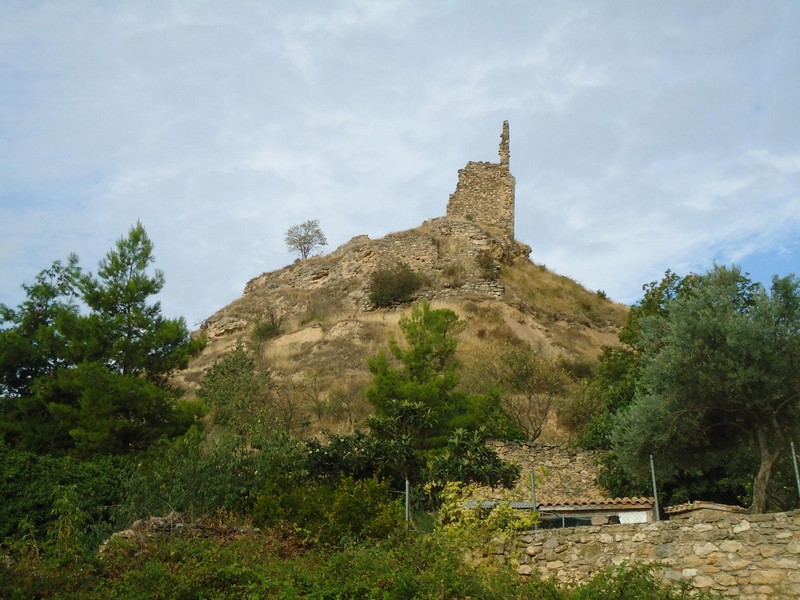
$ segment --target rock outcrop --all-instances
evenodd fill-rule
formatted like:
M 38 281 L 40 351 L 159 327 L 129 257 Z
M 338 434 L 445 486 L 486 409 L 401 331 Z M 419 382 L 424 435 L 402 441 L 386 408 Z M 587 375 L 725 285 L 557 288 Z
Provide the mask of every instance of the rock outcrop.
M 327 255 L 313 257 L 255 277 L 247 283 L 242 296 L 206 319 L 199 330 L 209 341 L 202 355 L 191 362 L 189 369 L 176 375 L 175 381 L 190 391 L 198 385 L 205 369 L 242 339 L 249 342 L 258 324 L 274 322 L 280 334 L 256 349 L 275 376 L 302 376 L 302 371 L 366 374 L 366 359 L 384 346 L 389 336 L 396 335 L 397 311 L 393 308 L 376 310 L 370 300 L 370 279 L 375 272 L 405 264 L 418 274 L 424 283 L 411 301 L 428 300 L 454 309 L 475 328 L 471 335 L 482 338 L 498 330 L 514 336 L 544 352 L 570 355 L 582 360 L 593 360 L 602 344 L 613 344 L 627 309 L 589 291 L 570 279 L 552 273 L 530 262 L 531 247 L 514 239 L 514 179 L 509 170 L 509 133 L 506 121 L 501 138 L 499 163 L 469 163 L 460 171 L 458 184 L 448 203 L 445 216 L 431 219 L 413 229 L 392 233 L 378 239 L 358 235 Z M 338 322 L 347 322 L 350 335 L 341 336 Z

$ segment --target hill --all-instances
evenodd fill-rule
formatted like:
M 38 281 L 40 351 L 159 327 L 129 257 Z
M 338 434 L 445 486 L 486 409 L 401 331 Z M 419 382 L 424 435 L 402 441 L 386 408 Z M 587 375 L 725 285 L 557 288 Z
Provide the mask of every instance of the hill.
M 530 260 L 531 247 L 514 239 L 514 179 L 508 168 L 508 126 L 505 122 L 501 138 L 499 163 L 471 162 L 459 171 L 459 183 L 448 201 L 446 216 L 428 220 L 418 227 L 373 240 L 362 234 L 326 255 L 313 257 L 256 277 L 246 284 L 242 297 L 208 317 L 199 330 L 209 340 L 205 349 L 176 379 L 189 389 L 198 386 L 204 370 L 243 339 L 255 352 L 261 366 L 270 368 L 274 380 L 303 410 L 315 413 L 317 426 L 335 428 L 355 423 L 369 411 L 362 394 L 370 379 L 366 361 L 398 334 L 397 321 L 410 307 L 405 303 L 377 309 L 370 300 L 371 279 L 376 272 L 389 272 L 404 264 L 423 282 L 410 301 L 429 300 L 434 307 L 452 307 L 467 324 L 459 343 L 459 359 L 468 368 L 489 350 L 493 341 L 508 340 L 528 345 L 537 352 L 559 359 L 566 368 L 580 376 L 596 361 L 600 346 L 614 344 L 628 308 L 608 300 L 602 292 L 591 292 L 574 281 Z

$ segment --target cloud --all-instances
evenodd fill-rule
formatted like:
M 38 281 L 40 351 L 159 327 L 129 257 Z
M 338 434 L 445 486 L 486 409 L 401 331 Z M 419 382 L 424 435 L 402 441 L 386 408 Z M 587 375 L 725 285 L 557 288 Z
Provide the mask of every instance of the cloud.
M 517 237 L 534 247 L 533 259 L 623 301 L 635 301 L 643 284 L 666 270 L 704 269 L 717 260 L 754 260 L 783 269 L 797 262 L 800 123 L 797 119 L 800 7 L 793 3 L 683 2 L 579 3 L 456 3 L 347 1 L 292 3 L 190 3 L 174 0 L 123 5 L 89 2 L 9 4 L 0 23 L 0 184 L 2 303 L 19 302 L 19 284 L 70 250 L 79 252 L 87 269 L 139 218 L 155 241 L 158 264 L 166 273 L 164 309 L 196 323 L 240 294 L 246 280 L 292 261 L 282 242 L 286 227 L 318 217 L 333 248 L 360 232 L 376 237 L 443 214 L 458 171 L 468 160 L 495 160 L 501 121 L 511 120 L 511 168 L 517 180 Z

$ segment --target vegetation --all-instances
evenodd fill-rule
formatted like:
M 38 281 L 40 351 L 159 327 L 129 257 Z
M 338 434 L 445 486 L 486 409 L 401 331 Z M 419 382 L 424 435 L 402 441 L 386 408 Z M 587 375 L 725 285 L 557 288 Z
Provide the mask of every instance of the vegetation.
M 152 244 L 141 224 L 137 224 L 100 262 L 97 276 L 82 273 L 74 254 L 63 265 L 59 260 L 38 275 L 34 284 L 24 286 L 28 299 L 15 310 L 0 304 L 0 320 L 6 327 L 0 331 L 0 438 L 16 449 L 88 457 L 98 453 L 128 453 L 146 448 L 162 435 L 174 435 L 186 430 L 197 414 L 187 403 L 179 409 L 175 406 L 176 393 L 167 386 L 168 372 L 185 365 L 191 353 L 199 349 L 200 343 L 191 339 L 183 319 L 165 319 L 161 314 L 160 304 L 147 301 L 164 287 L 164 275 L 158 270 L 151 274 L 146 271 L 153 261 Z
M 499 274 L 499 266 L 490 252 L 483 250 L 476 255 L 476 261 L 482 278 L 491 281 L 497 279 Z
M 409 266 L 404 263 L 399 263 L 393 267 L 376 270 L 370 278 L 369 289 L 369 300 L 377 307 L 385 307 L 395 304 L 409 302 L 413 294 L 422 286 L 422 280 L 419 275 L 411 270 Z
M 285 241 L 289 251 L 299 253 L 301 260 L 306 260 L 314 250 L 326 246 L 328 242 L 320 227 L 318 219 L 309 220 L 301 224 L 290 227 L 285 234 Z
M 95 545 L 112 532 L 113 507 L 119 504 L 123 497 L 122 488 L 128 477 L 130 466 L 125 457 L 99 456 L 90 461 L 79 460 L 72 457 L 40 455 L 0 446 L 0 490 L 3 500 L 0 504 L 0 539 L 21 538 L 33 536 L 43 536 L 54 519 L 52 511 L 55 503 L 66 493 L 75 494 L 78 509 L 86 520 L 82 533 L 90 545 Z
M 574 346 L 567 337 L 568 331 L 562 331 L 556 326 L 559 321 L 591 327 L 603 328 L 609 326 L 616 328 L 624 324 L 629 309 L 619 304 L 612 303 L 599 295 L 586 289 L 577 282 L 568 277 L 551 272 L 543 265 L 537 265 L 527 261 L 518 261 L 510 265 L 502 265 L 502 280 L 508 293 L 522 300 L 531 312 L 540 315 L 550 321 L 551 332 L 561 344 L 569 348 Z
M 795 277 L 775 278 L 770 291 L 751 281 L 738 269 L 718 266 L 702 276 L 692 275 L 682 278 L 668 271 L 663 281 L 647 285 L 644 299 L 632 312 L 619 338 L 627 345 L 604 353 L 597 381 L 604 400 L 603 411 L 589 423 L 583 440 L 591 445 L 611 448 L 606 482 L 618 490 L 646 487 L 649 454 L 655 455 L 659 476 L 670 494 L 736 502 L 750 495 L 753 512 L 764 512 L 770 502 L 771 484 L 781 456 L 786 454 L 789 440 L 800 430 L 800 377 L 796 374 L 800 358 L 800 281 Z M 782 505 L 780 493 L 771 500 Z
M 301 439 L 308 415 L 297 408 L 301 401 L 313 406 L 317 416 L 351 401 L 356 389 L 343 384 L 326 397 L 320 390 L 320 373 L 282 382 L 241 343 L 207 370 L 194 401 L 183 400 L 167 382 L 201 344 L 191 339 L 182 319 L 165 319 L 151 298 L 164 284 L 164 275 L 152 267 L 152 244 L 139 223 L 101 261 L 96 275 L 81 271 L 76 256 L 53 264 L 25 288 L 28 299 L 15 309 L 0 306 L 0 544 L 0 596 L 14 598 L 198 597 L 537 598 L 686 598 L 685 588 L 663 587 L 649 568 L 633 565 L 607 570 L 585 585 L 567 589 L 486 561 L 477 567 L 464 559 L 464 550 L 531 526 L 535 515 L 463 502 L 472 485 L 510 486 L 520 473 L 486 446 L 487 439 L 535 439 L 570 376 L 585 371 L 585 363 L 553 360 L 520 342 L 498 317 L 487 355 L 475 373 L 491 385 L 465 389 L 456 352 L 465 324 L 454 311 L 421 304 L 399 319 L 401 335 L 368 362 L 372 385 L 358 388 L 375 410 L 363 431 Z M 784 477 L 779 457 L 798 422 L 800 283 L 795 277 L 776 279 L 768 292 L 734 269 L 717 268 L 704 276 L 668 277 L 647 288 L 644 301 L 632 310 L 618 348 L 605 350 L 594 380 L 576 389 L 575 402 L 592 418 L 574 417 L 586 445 L 610 448 L 607 479 L 620 490 L 641 486 L 641 458 L 654 451 L 670 459 L 674 471 L 658 466 L 673 495 L 688 489 L 741 495 L 751 489 L 756 511 L 769 503 L 770 482 Z M 398 265 L 384 282 L 371 282 L 388 304 L 409 300 L 420 280 L 406 265 Z M 281 332 L 282 314 L 267 309 L 250 339 L 255 347 Z M 402 490 L 407 479 L 414 485 L 413 523 L 428 524 L 405 532 Z M 575 302 L 592 306 L 594 323 L 613 322 L 613 314 L 601 312 L 599 295 L 587 293 Z M 573 311 L 569 281 L 557 280 L 547 293 Z M 108 537 L 140 520 L 135 535 Z M 497 270 L 486 260 L 486 278 Z M 518 283 L 532 273 L 519 271 Z
M 254 347 L 258 353 L 263 343 L 282 334 L 283 315 L 281 311 L 275 307 L 269 306 L 264 311 L 262 316 L 256 320 L 251 337 Z
M 67 527 L 51 549 L 42 548 L 33 541 L 22 542 L 9 549 L 9 564 L 0 568 L 0 595 L 12 599 L 52 597 L 73 598 L 240 598 L 244 597 L 317 598 L 370 598 L 384 600 L 416 598 L 479 598 L 485 600 L 530 599 L 553 600 L 584 600 L 606 598 L 675 600 L 689 597 L 686 586 L 665 587 L 654 577 L 650 568 L 639 565 L 615 567 L 598 574 L 588 584 L 566 589 L 534 576 L 519 577 L 510 566 L 471 566 L 463 561 L 463 553 L 444 536 L 411 534 L 333 549 L 303 549 L 269 532 L 247 534 L 212 520 L 169 533 L 144 537 L 139 541 L 116 538 L 109 543 L 99 559 L 85 553 L 78 536 Z M 703 600 L 716 596 L 695 590 L 690 597 Z
M 450 309 L 433 309 L 425 302 L 413 309 L 410 315 L 401 318 L 399 324 L 406 343 L 403 347 L 395 340 L 391 340 L 389 347 L 390 356 L 382 352 L 368 362 L 374 383 L 367 391 L 367 398 L 375 409 L 374 428 L 386 431 L 386 437 L 397 439 L 407 437 L 415 448 L 435 448 L 444 446 L 452 433 L 457 429 L 476 430 L 483 427 L 489 436 L 506 438 L 520 433 L 501 408 L 499 398 L 492 395 L 468 395 L 458 389 L 460 378 L 459 365 L 455 353 L 458 342 L 456 336 L 464 327 L 464 322 Z
M 501 405 L 505 411 L 524 432 L 528 441 L 534 441 L 541 435 L 557 399 L 565 394 L 569 377 L 558 361 L 532 349 L 529 344 L 521 342 L 517 337 L 492 340 L 476 362 L 473 378 L 482 383 L 479 387 L 502 398 Z

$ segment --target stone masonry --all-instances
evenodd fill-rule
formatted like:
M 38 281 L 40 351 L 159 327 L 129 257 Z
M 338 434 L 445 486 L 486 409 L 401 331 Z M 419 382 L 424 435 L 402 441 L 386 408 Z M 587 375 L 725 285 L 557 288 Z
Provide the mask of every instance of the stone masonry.
M 509 240 L 514 240 L 515 180 L 510 171 L 509 128 L 508 121 L 504 121 L 499 150 L 500 163 L 480 162 L 468 162 L 464 168 L 459 170 L 457 187 L 449 199 L 446 213 L 447 217 L 470 220 L 496 228 Z
M 596 453 L 562 446 L 523 442 L 490 442 L 490 446 L 505 460 L 521 466 L 521 476 L 515 489 L 515 495 L 528 501 L 530 494 L 530 481 L 529 472 L 532 467 L 536 480 L 536 500 L 540 503 L 555 503 L 565 498 L 589 500 L 605 499 L 609 494 L 596 485 L 596 481 L 599 471 Z M 491 500 L 503 500 L 507 493 L 500 488 L 493 490 L 487 489 L 481 491 L 484 497 Z
M 608 525 L 532 531 L 521 534 L 513 541 L 496 546 L 492 559 L 514 563 L 522 575 L 529 575 L 536 571 L 545 578 L 553 577 L 563 583 L 585 582 L 600 570 L 615 565 L 638 562 L 653 564 L 659 576 L 668 581 L 685 580 L 695 589 L 714 591 L 724 596 L 756 600 L 800 599 L 800 510 L 787 513 L 728 516 L 706 522 L 662 521 L 637 525 Z
M 289 320 L 307 312 L 312 301 L 322 302 L 340 312 L 367 311 L 373 308 L 369 298 L 370 277 L 376 270 L 391 268 L 402 262 L 422 276 L 427 283 L 415 299 L 456 298 L 471 295 L 499 298 L 506 291 L 498 276 L 488 276 L 484 266 L 488 255 L 499 271 L 499 264 L 510 264 L 519 257 L 528 257 L 531 247 L 514 240 L 514 179 L 509 170 L 509 143 L 508 122 L 504 122 L 500 146 L 500 163 L 471 162 L 459 172 L 459 182 L 448 203 L 446 216 L 431 219 L 414 229 L 392 233 L 374 240 L 365 235 L 357 236 L 327 255 L 313 257 L 255 277 L 246 284 L 243 296 L 207 319 L 201 327 L 210 339 L 242 334 L 270 308 Z

